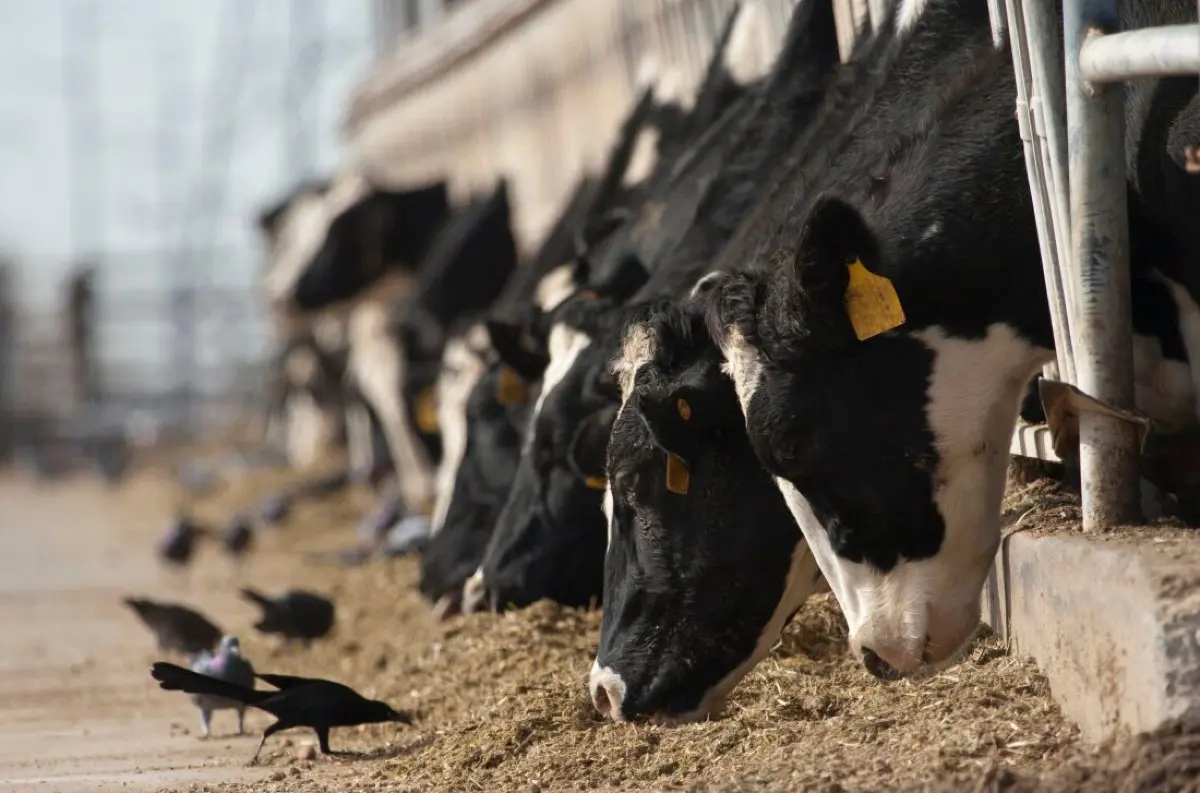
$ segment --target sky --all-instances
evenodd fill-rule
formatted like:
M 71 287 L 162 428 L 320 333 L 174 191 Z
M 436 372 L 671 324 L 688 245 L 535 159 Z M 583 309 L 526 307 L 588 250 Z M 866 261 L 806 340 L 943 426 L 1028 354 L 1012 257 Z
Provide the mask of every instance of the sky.
M 162 261 L 156 252 L 200 242 L 237 253 L 224 256 L 230 281 L 241 281 L 258 242 L 252 222 L 257 209 L 283 192 L 304 170 L 329 171 L 343 156 L 338 128 L 353 86 L 364 74 L 372 58 L 371 0 L 0 0 L 0 251 L 18 262 L 23 275 L 60 275 L 75 251 L 102 250 L 107 256 Z M 312 163 L 288 154 L 285 76 L 297 61 L 289 52 L 290 10 L 307 1 L 320 19 L 325 53 L 316 79 L 305 76 L 305 98 L 317 132 Z M 64 65 L 65 14 L 85 14 L 90 3 L 97 9 L 90 42 L 73 49 L 95 88 L 94 115 L 69 116 Z M 196 202 L 206 173 L 210 190 L 225 194 L 215 215 L 184 210 Z M 205 157 L 205 141 L 222 127 L 233 130 L 229 150 Z M 70 213 L 72 177 L 83 187 L 79 222 L 74 231 Z M 82 118 L 74 128 L 88 130 L 81 147 L 67 119 Z M 306 57 L 300 68 L 311 68 L 314 60 Z M 84 154 L 72 160 L 72 145 Z M 156 263 L 141 269 L 162 270 Z

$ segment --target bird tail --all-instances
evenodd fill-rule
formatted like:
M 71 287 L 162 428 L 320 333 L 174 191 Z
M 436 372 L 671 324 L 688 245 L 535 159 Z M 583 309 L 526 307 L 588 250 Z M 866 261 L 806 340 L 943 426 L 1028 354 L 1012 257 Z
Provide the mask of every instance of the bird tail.
M 128 597 L 123 597 L 123 602 L 133 610 L 145 621 L 151 613 L 155 610 L 156 604 L 151 601 L 142 598 Z
M 278 692 L 256 690 L 201 674 L 167 662 L 157 662 L 152 665 L 151 676 L 160 682 L 160 687 L 165 690 L 181 691 L 191 694 L 205 694 L 224 697 L 248 705 L 254 705 Z

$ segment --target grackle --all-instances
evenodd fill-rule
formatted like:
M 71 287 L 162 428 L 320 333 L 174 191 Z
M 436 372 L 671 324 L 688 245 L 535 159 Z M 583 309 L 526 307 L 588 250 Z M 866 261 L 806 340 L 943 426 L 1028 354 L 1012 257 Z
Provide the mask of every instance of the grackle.
M 186 606 L 125 596 L 122 601 L 135 611 L 144 623 L 155 634 L 159 650 L 163 652 L 176 651 L 191 656 L 213 648 L 221 639 L 222 631 L 204 616 Z
M 318 594 L 298 589 L 292 589 L 277 597 L 268 597 L 251 588 L 245 588 L 240 591 L 242 597 L 258 604 L 262 610 L 262 617 L 254 626 L 256 630 L 268 634 L 280 634 L 286 639 L 300 639 L 306 642 L 325 636 L 332 628 L 335 618 L 335 608 L 332 601 Z
M 299 727 L 309 727 L 316 733 L 322 754 L 337 755 L 329 746 L 330 728 L 374 723 L 397 722 L 412 724 L 412 715 L 397 711 L 384 702 L 366 699 L 348 687 L 332 681 L 272 674 L 257 674 L 258 678 L 280 690 L 257 690 L 200 674 L 168 662 L 155 662 L 150 673 L 163 690 L 177 690 L 192 694 L 210 694 L 234 700 L 270 713 L 277 719 L 265 729 L 257 750 L 249 764 L 256 764 L 267 737 L 281 731 Z

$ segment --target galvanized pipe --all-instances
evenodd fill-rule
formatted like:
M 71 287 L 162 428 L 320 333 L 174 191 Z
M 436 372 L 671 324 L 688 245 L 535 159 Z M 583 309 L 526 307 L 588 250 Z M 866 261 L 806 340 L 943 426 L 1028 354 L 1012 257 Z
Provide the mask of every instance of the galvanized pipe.
M 1088 84 L 1081 75 L 1079 57 L 1085 42 L 1119 26 L 1118 0 L 1064 0 L 1064 40 L 1072 228 L 1072 274 L 1077 281 L 1079 345 L 1075 348 L 1079 387 L 1087 394 L 1117 408 L 1132 408 L 1134 399 L 1126 176 L 1124 156 L 1124 88 L 1120 85 Z M 1137 426 L 1118 418 L 1085 411 L 1080 417 L 1080 455 L 1084 531 L 1093 531 L 1137 517 L 1139 507 L 1139 463 Z
M 1100 36 L 1085 44 L 1080 54 L 1080 68 L 1082 79 L 1096 83 L 1117 82 L 1135 78 L 1180 75 L 1195 75 L 1200 72 L 1200 24 L 1184 24 L 1155 27 Z
M 1055 223 L 1053 182 L 1046 170 L 1047 161 L 1031 108 L 1037 104 L 1036 83 L 1033 75 L 1022 0 L 1007 0 L 1007 14 L 1008 38 L 1012 54 L 1017 94 L 1017 113 L 1039 242 L 1048 307 L 1050 313 L 1059 369 L 1068 382 L 1075 382 L 1071 322 L 1070 279 L 1063 276 L 1066 265 L 1066 253 L 1058 243 L 1060 234 L 1069 234 L 1069 222 L 1058 227 Z

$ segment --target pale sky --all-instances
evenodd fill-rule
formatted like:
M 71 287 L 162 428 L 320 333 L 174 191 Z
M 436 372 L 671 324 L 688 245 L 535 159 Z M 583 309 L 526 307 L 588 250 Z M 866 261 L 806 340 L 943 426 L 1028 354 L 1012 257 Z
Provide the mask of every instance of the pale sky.
M 90 155 L 102 165 L 96 210 L 85 214 L 96 221 L 80 231 L 95 245 L 118 256 L 180 245 L 185 201 L 194 201 L 200 170 L 202 140 L 208 129 L 234 118 L 237 138 L 229 157 L 208 172 L 220 182 L 222 164 L 228 168 L 227 198 L 214 234 L 191 232 L 230 250 L 256 249 L 258 242 L 250 222 L 257 208 L 280 193 L 297 174 L 285 151 L 284 77 L 292 61 L 288 51 L 289 10 L 297 0 L 0 0 L 0 249 L 43 276 L 61 270 L 71 251 L 67 114 L 64 87 L 64 10 L 97 2 L 100 17 L 95 27 L 98 134 Z M 318 171 L 333 167 L 341 158 L 338 127 L 352 86 L 362 76 L 371 59 L 371 0 L 314 0 L 324 23 L 325 59 L 319 82 Z M 234 79 L 229 73 L 238 62 L 236 39 L 230 41 L 227 3 L 232 3 L 248 53 L 245 69 Z M 213 113 L 215 82 L 228 86 L 229 100 Z

